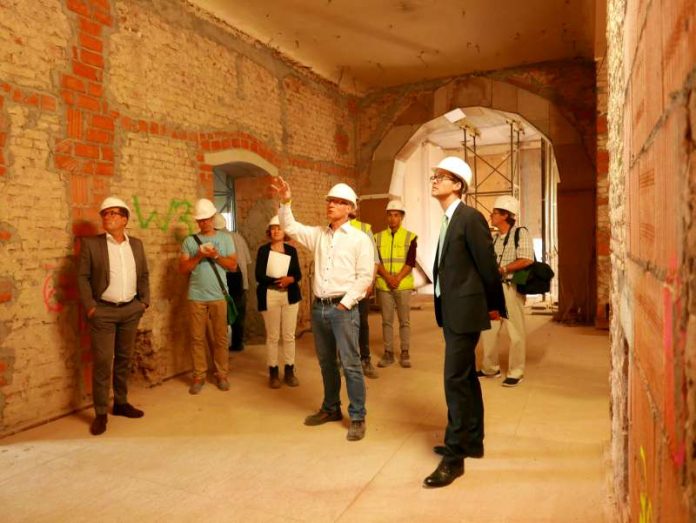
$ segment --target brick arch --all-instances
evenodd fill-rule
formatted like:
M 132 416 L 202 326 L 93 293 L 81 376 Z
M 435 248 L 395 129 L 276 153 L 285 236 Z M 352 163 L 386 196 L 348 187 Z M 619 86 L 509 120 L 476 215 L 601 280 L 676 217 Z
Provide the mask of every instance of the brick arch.
M 563 92 L 563 73 L 551 66 L 497 73 L 489 76 L 468 76 L 433 84 L 398 88 L 369 97 L 362 105 L 360 167 L 361 193 L 387 193 L 385 181 L 391 174 L 388 160 L 409 140 L 408 126 L 415 128 L 457 107 L 480 106 L 519 114 L 545 134 L 553 145 L 561 180 L 558 189 L 559 301 L 558 319 L 570 322 L 592 323 L 596 309 L 596 290 L 597 286 L 595 230 L 596 226 L 595 109 L 595 68 L 571 63 L 568 78 L 581 84 L 568 87 L 570 92 Z M 379 112 L 385 116 L 381 119 L 376 118 Z

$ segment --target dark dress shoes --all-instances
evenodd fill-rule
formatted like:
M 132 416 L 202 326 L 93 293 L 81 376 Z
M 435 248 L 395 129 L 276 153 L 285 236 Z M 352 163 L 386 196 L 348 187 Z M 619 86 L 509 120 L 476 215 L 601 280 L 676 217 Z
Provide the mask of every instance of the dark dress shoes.
M 122 404 L 114 404 L 113 409 L 113 415 L 122 416 L 130 418 L 139 418 L 144 416 L 144 412 L 128 403 Z
M 427 488 L 435 488 L 444 487 L 450 484 L 458 477 L 462 476 L 464 473 L 464 465 L 463 460 L 453 461 L 448 461 L 443 459 L 433 473 L 424 480 L 423 486 Z
M 96 436 L 101 434 L 106 431 L 107 419 L 107 414 L 97 414 L 90 427 L 90 433 Z
M 472 458 L 483 458 L 484 454 L 483 448 L 473 450 L 468 450 L 465 457 Z M 445 456 L 448 454 L 446 446 L 442 445 L 437 445 L 433 447 L 434 453 L 441 456 Z

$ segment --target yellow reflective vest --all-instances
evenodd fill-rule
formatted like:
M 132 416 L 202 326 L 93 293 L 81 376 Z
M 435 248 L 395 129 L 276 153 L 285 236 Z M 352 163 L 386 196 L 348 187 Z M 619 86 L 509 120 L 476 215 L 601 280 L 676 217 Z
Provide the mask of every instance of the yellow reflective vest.
M 399 274 L 404 266 L 411 242 L 417 238 L 417 234 L 400 227 L 393 236 L 390 229 L 381 231 L 375 235 L 375 243 L 378 249 L 383 265 L 390 274 L 395 275 Z M 402 279 L 397 290 L 407 290 L 414 289 L 414 280 L 411 272 L 406 277 Z M 384 279 L 378 274 L 376 284 L 377 289 L 386 291 L 391 290 Z

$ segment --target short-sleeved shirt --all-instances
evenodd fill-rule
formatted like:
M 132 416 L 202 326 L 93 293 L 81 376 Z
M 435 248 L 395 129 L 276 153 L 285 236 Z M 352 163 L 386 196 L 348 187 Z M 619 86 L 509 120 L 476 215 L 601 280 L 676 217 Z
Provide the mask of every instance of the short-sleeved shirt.
M 204 257 L 190 274 L 188 294 L 188 299 L 192 301 L 214 301 L 223 300 L 224 296 L 217 278 L 210 263 Z M 214 236 L 208 236 L 198 235 L 202 243 L 212 242 L 220 255 L 226 257 L 235 253 L 234 245 L 229 235 L 218 231 Z M 182 253 L 194 258 L 200 247 L 192 236 L 188 236 L 182 244 Z M 214 261 L 215 268 L 227 292 L 226 270 Z
M 505 244 L 505 239 L 508 234 L 502 235 L 496 233 L 493 237 L 495 253 L 499 268 L 505 266 L 520 258 L 530 260 L 534 260 L 534 254 L 533 247 L 529 232 L 526 228 L 514 226 L 510 228 L 507 244 Z M 515 231 L 519 229 L 519 240 L 517 249 L 515 246 Z

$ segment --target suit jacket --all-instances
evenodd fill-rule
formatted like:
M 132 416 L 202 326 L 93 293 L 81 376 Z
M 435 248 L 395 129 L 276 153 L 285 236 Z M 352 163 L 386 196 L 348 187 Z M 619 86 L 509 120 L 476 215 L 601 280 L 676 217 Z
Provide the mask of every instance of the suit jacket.
M 273 286 L 276 279 L 266 276 L 266 271 L 270 250 L 271 242 L 261 245 L 257 253 L 255 272 L 257 283 L 257 302 L 259 311 L 263 311 L 267 310 L 267 288 Z M 297 250 L 291 245 L 284 243 L 285 254 L 291 257 L 287 275 L 294 277 L 295 281 L 287 287 L 289 304 L 298 303 L 301 299 L 301 291 L 298 283 L 302 277 Z
M 456 333 L 474 332 L 489 329 L 490 325 L 489 311 L 499 311 L 502 316 L 507 316 L 501 280 L 496 261 L 490 232 L 487 223 L 480 212 L 460 202 L 455 209 L 447 229 L 440 260 L 436 254 L 433 273 L 440 283 L 441 296 L 435 299 L 436 318 L 439 326 L 445 324 Z
M 81 238 L 78 274 L 78 285 L 82 304 L 87 311 L 96 306 L 96 302 L 101 296 L 108 286 L 110 273 L 108 250 L 105 233 L 95 236 Z M 149 272 L 143 246 L 142 241 L 129 235 L 129 241 L 134 257 L 136 268 L 136 298 L 149 307 L 150 296 L 149 283 Z

